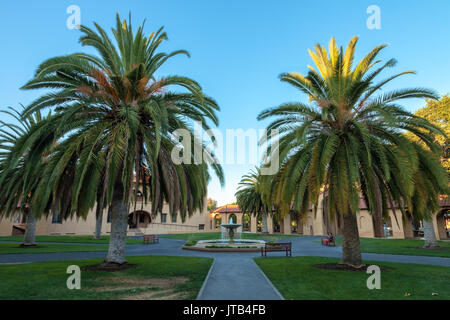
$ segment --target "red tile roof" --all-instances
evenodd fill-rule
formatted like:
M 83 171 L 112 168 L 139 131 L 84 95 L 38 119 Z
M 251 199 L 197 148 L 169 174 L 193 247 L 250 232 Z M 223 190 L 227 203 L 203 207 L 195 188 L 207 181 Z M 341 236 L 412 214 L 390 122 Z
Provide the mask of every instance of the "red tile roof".
M 241 213 L 242 211 L 239 206 L 240 205 L 234 204 L 229 204 L 231 205 L 226 205 L 219 207 L 212 211 L 213 214 L 222 213 Z

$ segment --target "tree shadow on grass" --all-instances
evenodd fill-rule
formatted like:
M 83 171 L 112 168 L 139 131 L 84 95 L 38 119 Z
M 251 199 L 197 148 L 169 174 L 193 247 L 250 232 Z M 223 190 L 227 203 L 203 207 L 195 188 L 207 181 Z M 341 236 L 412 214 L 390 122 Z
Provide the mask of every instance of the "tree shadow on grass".
M 313 266 L 319 269 L 328 270 L 350 271 L 359 271 L 366 272 L 369 266 L 365 265 L 362 266 L 358 268 L 343 264 L 335 263 L 330 263 L 326 264 L 321 264 L 315 265 Z M 391 269 L 383 267 L 379 267 L 381 271 L 388 271 Z
M 129 269 L 135 268 L 138 266 L 135 264 L 127 264 L 129 263 L 121 264 L 105 264 L 101 263 L 103 264 L 88 266 L 82 267 L 81 270 L 86 271 L 99 271 L 114 272 L 121 271 Z

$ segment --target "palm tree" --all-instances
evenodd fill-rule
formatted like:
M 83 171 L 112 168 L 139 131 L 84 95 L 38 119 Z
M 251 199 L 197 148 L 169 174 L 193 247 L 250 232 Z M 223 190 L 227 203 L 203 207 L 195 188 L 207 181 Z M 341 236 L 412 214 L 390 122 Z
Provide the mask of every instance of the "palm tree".
M 434 136 L 435 142 L 442 146 L 442 154 L 441 159 L 442 165 L 446 168 L 448 173 L 450 173 L 450 161 L 445 151 L 448 144 L 448 137 L 450 133 L 450 128 L 447 124 L 447 120 L 450 116 L 450 97 L 448 94 L 443 96 L 441 100 L 437 101 L 429 100 L 426 101 L 426 106 L 416 111 L 414 115 L 420 116 L 428 120 L 432 123 L 440 127 L 446 134 L 446 136 Z M 423 224 L 424 240 L 425 238 L 424 248 L 434 249 L 439 247 L 439 244 L 436 238 L 432 217 L 442 208 L 438 207 L 436 211 L 431 213 L 430 219 L 422 219 Z M 406 136 L 415 141 L 419 141 L 412 133 L 407 133 Z M 429 210 L 433 209 L 429 206 Z
M 208 166 L 213 169 L 223 184 L 222 168 L 208 152 L 202 142 L 194 138 L 191 142 L 191 148 L 183 147 L 176 149 L 190 161 L 178 163 L 171 157 L 178 142 L 171 133 L 181 129 L 192 134 L 192 121 L 199 121 L 205 129 L 209 129 L 208 120 L 217 126 L 218 120 L 215 113 L 219 108 L 213 99 L 205 95 L 197 82 L 182 76 L 157 77 L 157 71 L 170 58 L 180 54 L 189 55 L 182 49 L 168 54 L 158 51 L 159 45 L 168 38 L 162 28 L 146 37 L 142 25 L 133 33 L 131 19 L 122 21 L 117 14 L 116 27 L 112 29 L 115 42 L 111 41 L 105 31 L 96 23 L 96 32 L 85 26 L 81 26 L 81 44 L 96 49 L 98 56 L 82 53 L 78 53 L 49 59 L 39 66 L 34 78 L 25 85 L 25 89 L 49 88 L 54 90 L 42 96 L 28 106 L 23 116 L 44 108 L 53 108 L 59 117 L 48 130 L 62 139 L 50 157 L 49 162 L 32 200 L 36 213 L 41 214 L 48 209 L 48 202 L 66 217 L 74 214 L 83 217 L 94 207 L 97 200 L 101 199 L 102 207 L 111 207 L 111 238 L 105 265 L 126 264 L 125 253 L 128 208 L 140 189 L 146 202 L 151 201 L 153 214 L 162 211 L 164 202 L 168 202 L 171 215 L 180 214 L 183 221 L 197 210 L 202 209 L 209 179 Z M 199 160 L 194 151 L 200 148 L 205 158 Z M 183 90 L 172 91 L 178 87 Z
M 305 76 L 295 72 L 282 74 L 281 79 L 308 95 L 309 103 L 291 102 L 264 111 L 258 116 L 259 120 L 276 117 L 267 130 L 278 129 L 280 134 L 279 147 L 272 150 L 272 156 L 279 155 L 280 169 L 276 176 L 273 197 L 284 213 L 293 205 L 295 211 L 305 214 L 311 201 L 317 209 L 319 196 L 324 189 L 329 196 L 327 210 L 332 220 L 339 213 L 343 218 L 343 254 L 341 263 L 356 266 L 362 265 L 356 214 L 359 210 L 360 195 L 366 197 L 370 213 L 387 215 L 389 208 L 395 208 L 396 202 L 404 213 L 406 208 L 419 218 L 427 213 L 413 208 L 413 196 L 422 197 L 415 189 L 416 172 L 419 166 L 419 157 L 423 157 L 430 169 L 428 179 L 439 189 L 447 189 L 447 178 L 436 156 L 440 150 L 428 133 L 424 133 L 421 129 L 441 135 L 441 130 L 427 121 L 404 110 L 397 102 L 404 98 L 437 98 L 437 94 L 431 90 L 419 88 L 395 90 L 376 95 L 384 86 L 400 76 L 414 72 L 410 71 L 399 73 L 378 82 L 374 81 L 382 71 L 397 64 L 393 58 L 380 65 L 381 60 L 376 60 L 378 55 L 386 45 L 377 46 L 358 63 L 354 65 L 354 54 L 358 37 L 353 37 L 345 50 L 337 47 L 333 37 L 330 42 L 328 50 L 320 45 L 315 45 L 315 51 L 308 51 L 315 64 Z M 427 150 L 410 141 L 402 133 L 409 130 L 426 144 Z M 427 194 L 431 197 L 438 196 L 428 189 Z
M 34 126 L 47 122 L 51 118 L 51 114 L 43 118 L 39 111 L 23 119 L 20 117 L 20 113 L 12 108 L 8 108 L 9 110 L 0 111 L 14 118 L 18 122 L 16 124 L 0 121 L 0 179 L 2 187 L 2 193 L 0 196 L 0 215 L 7 217 L 14 215 L 18 209 L 26 214 L 26 227 L 22 247 L 36 246 L 35 238 L 36 224 L 36 220 L 30 202 L 30 196 L 34 191 L 45 163 L 44 157 L 38 157 L 31 167 L 30 162 L 30 149 L 34 148 L 31 146 L 23 152 L 14 166 L 10 165 L 9 161 L 11 157 L 11 153 L 16 143 L 31 132 Z
M 267 220 L 271 206 L 270 201 L 264 192 L 264 184 L 265 186 L 264 176 L 262 176 L 259 168 L 256 168 L 256 170 L 252 170 L 249 174 L 243 176 L 239 184 L 238 190 L 235 195 L 237 202 L 243 213 L 247 213 L 256 217 L 262 214 L 262 232 L 266 234 L 268 233 L 268 225 Z
M 433 224 L 433 216 L 441 209 L 440 205 L 439 196 L 440 192 L 447 194 L 448 190 L 442 190 L 439 185 L 435 184 L 433 177 L 434 163 L 430 163 L 425 155 L 423 149 L 418 147 L 418 156 L 419 162 L 418 169 L 415 173 L 414 178 L 415 187 L 413 197 L 412 196 L 413 204 L 412 209 L 416 211 L 416 216 L 422 217 L 424 237 L 425 239 L 424 248 L 430 249 L 434 249 L 439 247 L 438 241 L 437 241 Z M 439 159 L 436 155 L 435 162 Z

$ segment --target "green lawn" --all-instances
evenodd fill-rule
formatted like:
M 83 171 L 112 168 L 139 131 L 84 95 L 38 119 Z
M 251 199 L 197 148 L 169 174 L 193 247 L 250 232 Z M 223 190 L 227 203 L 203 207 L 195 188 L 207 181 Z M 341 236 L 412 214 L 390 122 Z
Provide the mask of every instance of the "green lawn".
M 130 264 L 137 264 L 138 267 L 117 272 L 91 271 L 81 271 L 81 290 L 69 290 L 66 285 L 67 278 L 71 275 L 66 273 L 68 265 L 88 266 L 101 263 L 102 259 L 96 259 L 69 261 L 42 262 L 27 264 L 0 265 L 0 300 L 29 299 L 127 299 L 195 299 L 211 266 L 213 259 L 207 258 L 179 257 L 166 257 L 149 256 L 145 257 L 131 257 L 127 258 Z
M 88 235 L 86 236 L 57 235 L 56 235 L 46 235 L 42 236 L 36 236 L 36 242 L 49 242 L 72 243 L 91 243 L 104 244 L 108 244 L 110 236 L 101 236 L 101 240 L 93 240 L 93 236 Z M 0 241 L 19 241 L 19 242 L 23 241 L 23 236 L 4 236 L 0 237 Z M 132 238 L 127 238 L 127 244 L 141 244 L 143 240 Z
M 221 239 L 221 232 L 205 232 L 203 233 L 196 233 L 176 234 L 166 235 L 161 237 L 175 239 L 196 241 L 201 240 L 208 240 Z M 270 241 L 280 241 L 286 238 L 298 237 L 299 235 L 272 234 L 265 235 L 254 233 L 241 233 L 241 239 L 252 239 Z
M 106 251 L 109 247 L 106 245 L 85 245 L 55 244 L 49 243 L 41 244 L 35 248 L 21 248 L 18 243 L 0 243 L 0 254 L 10 254 L 41 253 L 69 252 L 72 252 Z
M 360 238 L 361 247 L 361 251 L 367 253 L 397 254 L 403 255 L 426 256 L 450 257 L 450 242 L 439 241 L 440 246 L 445 250 L 433 250 L 423 249 L 424 240 L 414 239 L 384 239 L 364 238 Z M 341 246 L 342 244 L 342 238 L 338 237 L 336 240 L 336 245 Z
M 367 280 L 370 275 L 364 272 L 329 270 L 318 269 L 313 265 L 338 262 L 338 259 L 317 257 L 294 257 L 292 258 L 254 258 L 256 262 L 274 285 L 287 300 L 292 299 L 296 300 L 307 299 L 332 300 L 349 299 L 364 300 L 368 299 L 373 300 L 387 299 L 391 300 L 440 299 L 450 299 L 450 268 L 435 266 L 395 263 L 364 261 L 368 265 L 373 264 L 390 269 L 381 272 L 381 289 L 369 290 L 366 285 Z M 432 293 L 438 293 L 438 296 L 432 296 Z M 404 296 L 407 292 L 411 296 Z

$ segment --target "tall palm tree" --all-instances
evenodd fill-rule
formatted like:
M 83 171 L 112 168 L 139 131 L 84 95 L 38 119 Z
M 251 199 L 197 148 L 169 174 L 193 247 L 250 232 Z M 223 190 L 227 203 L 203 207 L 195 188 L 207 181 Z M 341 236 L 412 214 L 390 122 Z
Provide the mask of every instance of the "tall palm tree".
M 259 168 L 256 168 L 256 170 L 252 170 L 249 174 L 243 176 L 239 184 L 238 190 L 235 195 L 237 202 L 243 213 L 246 213 L 258 217 L 260 214 L 262 218 L 262 232 L 268 234 L 268 226 L 267 219 L 271 208 L 270 201 L 264 192 L 264 176 L 262 176 Z
M 178 143 L 172 134 L 178 128 L 192 133 L 192 121 L 199 121 L 205 129 L 209 129 L 207 121 L 218 124 L 216 113 L 219 108 L 215 101 L 203 93 L 199 84 L 193 80 L 182 76 L 158 77 L 158 70 L 168 59 L 180 54 L 189 55 L 184 49 L 166 54 L 157 49 L 167 37 L 162 28 L 146 37 L 143 23 L 134 34 L 131 24 L 131 16 L 128 22 L 117 15 L 116 27 L 112 29 L 114 43 L 99 25 L 95 23 L 96 31 L 81 25 L 81 44 L 95 49 L 99 56 L 81 53 L 52 58 L 42 63 L 38 68 L 34 78 L 25 85 L 24 89 L 53 89 L 53 91 L 42 96 L 28 106 L 23 116 L 44 108 L 53 108 L 59 117 L 48 130 L 62 139 L 52 154 L 37 190 L 31 199 L 36 213 L 41 214 L 48 209 L 48 201 L 65 216 L 76 215 L 84 217 L 94 206 L 98 199 L 102 199 L 103 207 L 111 207 L 111 238 L 105 264 L 126 264 L 125 253 L 128 209 L 138 190 L 142 190 L 145 201 L 151 201 L 153 214 L 162 211 L 164 202 L 168 202 L 171 215 L 180 214 L 183 221 L 189 215 L 202 208 L 209 178 L 208 165 L 212 168 L 223 183 L 222 169 L 208 152 L 202 142 L 193 137 L 190 150 L 186 147 L 178 149 L 189 161 L 181 163 L 173 160 L 172 153 Z M 199 148 L 205 153 L 201 162 L 193 151 Z
M 36 220 L 30 202 L 30 195 L 34 192 L 45 164 L 45 159 L 42 157 L 37 158 L 31 166 L 30 163 L 30 151 L 33 146 L 31 146 L 23 152 L 14 166 L 10 166 L 9 161 L 13 149 L 18 141 L 29 134 L 34 126 L 50 120 L 51 114 L 43 118 L 39 111 L 34 113 L 23 119 L 21 118 L 20 113 L 12 108 L 7 108 L 10 110 L 2 110 L 1 112 L 15 119 L 17 124 L 0 121 L 0 179 L 2 187 L 2 192 L 0 196 L 0 215 L 6 217 L 10 217 L 16 213 L 18 209 L 26 214 L 26 227 L 22 246 L 27 247 L 36 245 L 35 239 L 36 225 Z
M 315 45 L 315 52 L 309 51 L 315 66 L 310 66 L 307 76 L 294 72 L 282 74 L 281 80 L 290 84 L 307 95 L 310 103 L 290 102 L 262 112 L 257 119 L 276 118 L 267 128 L 280 131 L 279 147 L 272 150 L 272 156 L 279 155 L 281 166 L 276 178 L 273 197 L 284 213 L 292 205 L 299 213 L 305 213 L 311 201 L 317 208 L 319 196 L 324 188 L 329 196 L 327 210 L 332 219 L 338 212 L 343 218 L 343 254 L 341 263 L 356 266 L 362 265 L 356 214 L 359 210 L 360 195 L 365 196 L 371 214 L 380 213 L 385 214 L 398 203 L 402 211 L 407 207 L 418 218 L 428 213 L 413 208 L 415 194 L 419 199 L 423 196 L 416 192 L 415 182 L 420 156 L 429 164 L 428 179 L 439 189 L 447 189 L 447 178 L 436 156 L 440 150 L 428 133 L 424 133 L 421 129 L 441 135 L 441 130 L 425 120 L 406 111 L 397 102 L 407 98 L 424 98 L 437 99 L 435 91 L 420 88 L 404 89 L 377 94 L 384 86 L 400 76 L 414 72 L 410 71 L 399 73 L 377 82 L 376 78 L 384 69 L 395 66 L 396 62 L 393 58 L 383 64 L 376 58 L 386 45 L 377 46 L 354 66 L 354 54 L 358 37 L 353 37 L 345 49 L 337 47 L 333 37 L 330 42 L 328 50 L 320 45 Z M 405 130 L 411 132 L 424 142 L 428 149 L 423 149 L 402 135 Z M 428 195 L 438 197 L 432 190 L 427 190 Z

